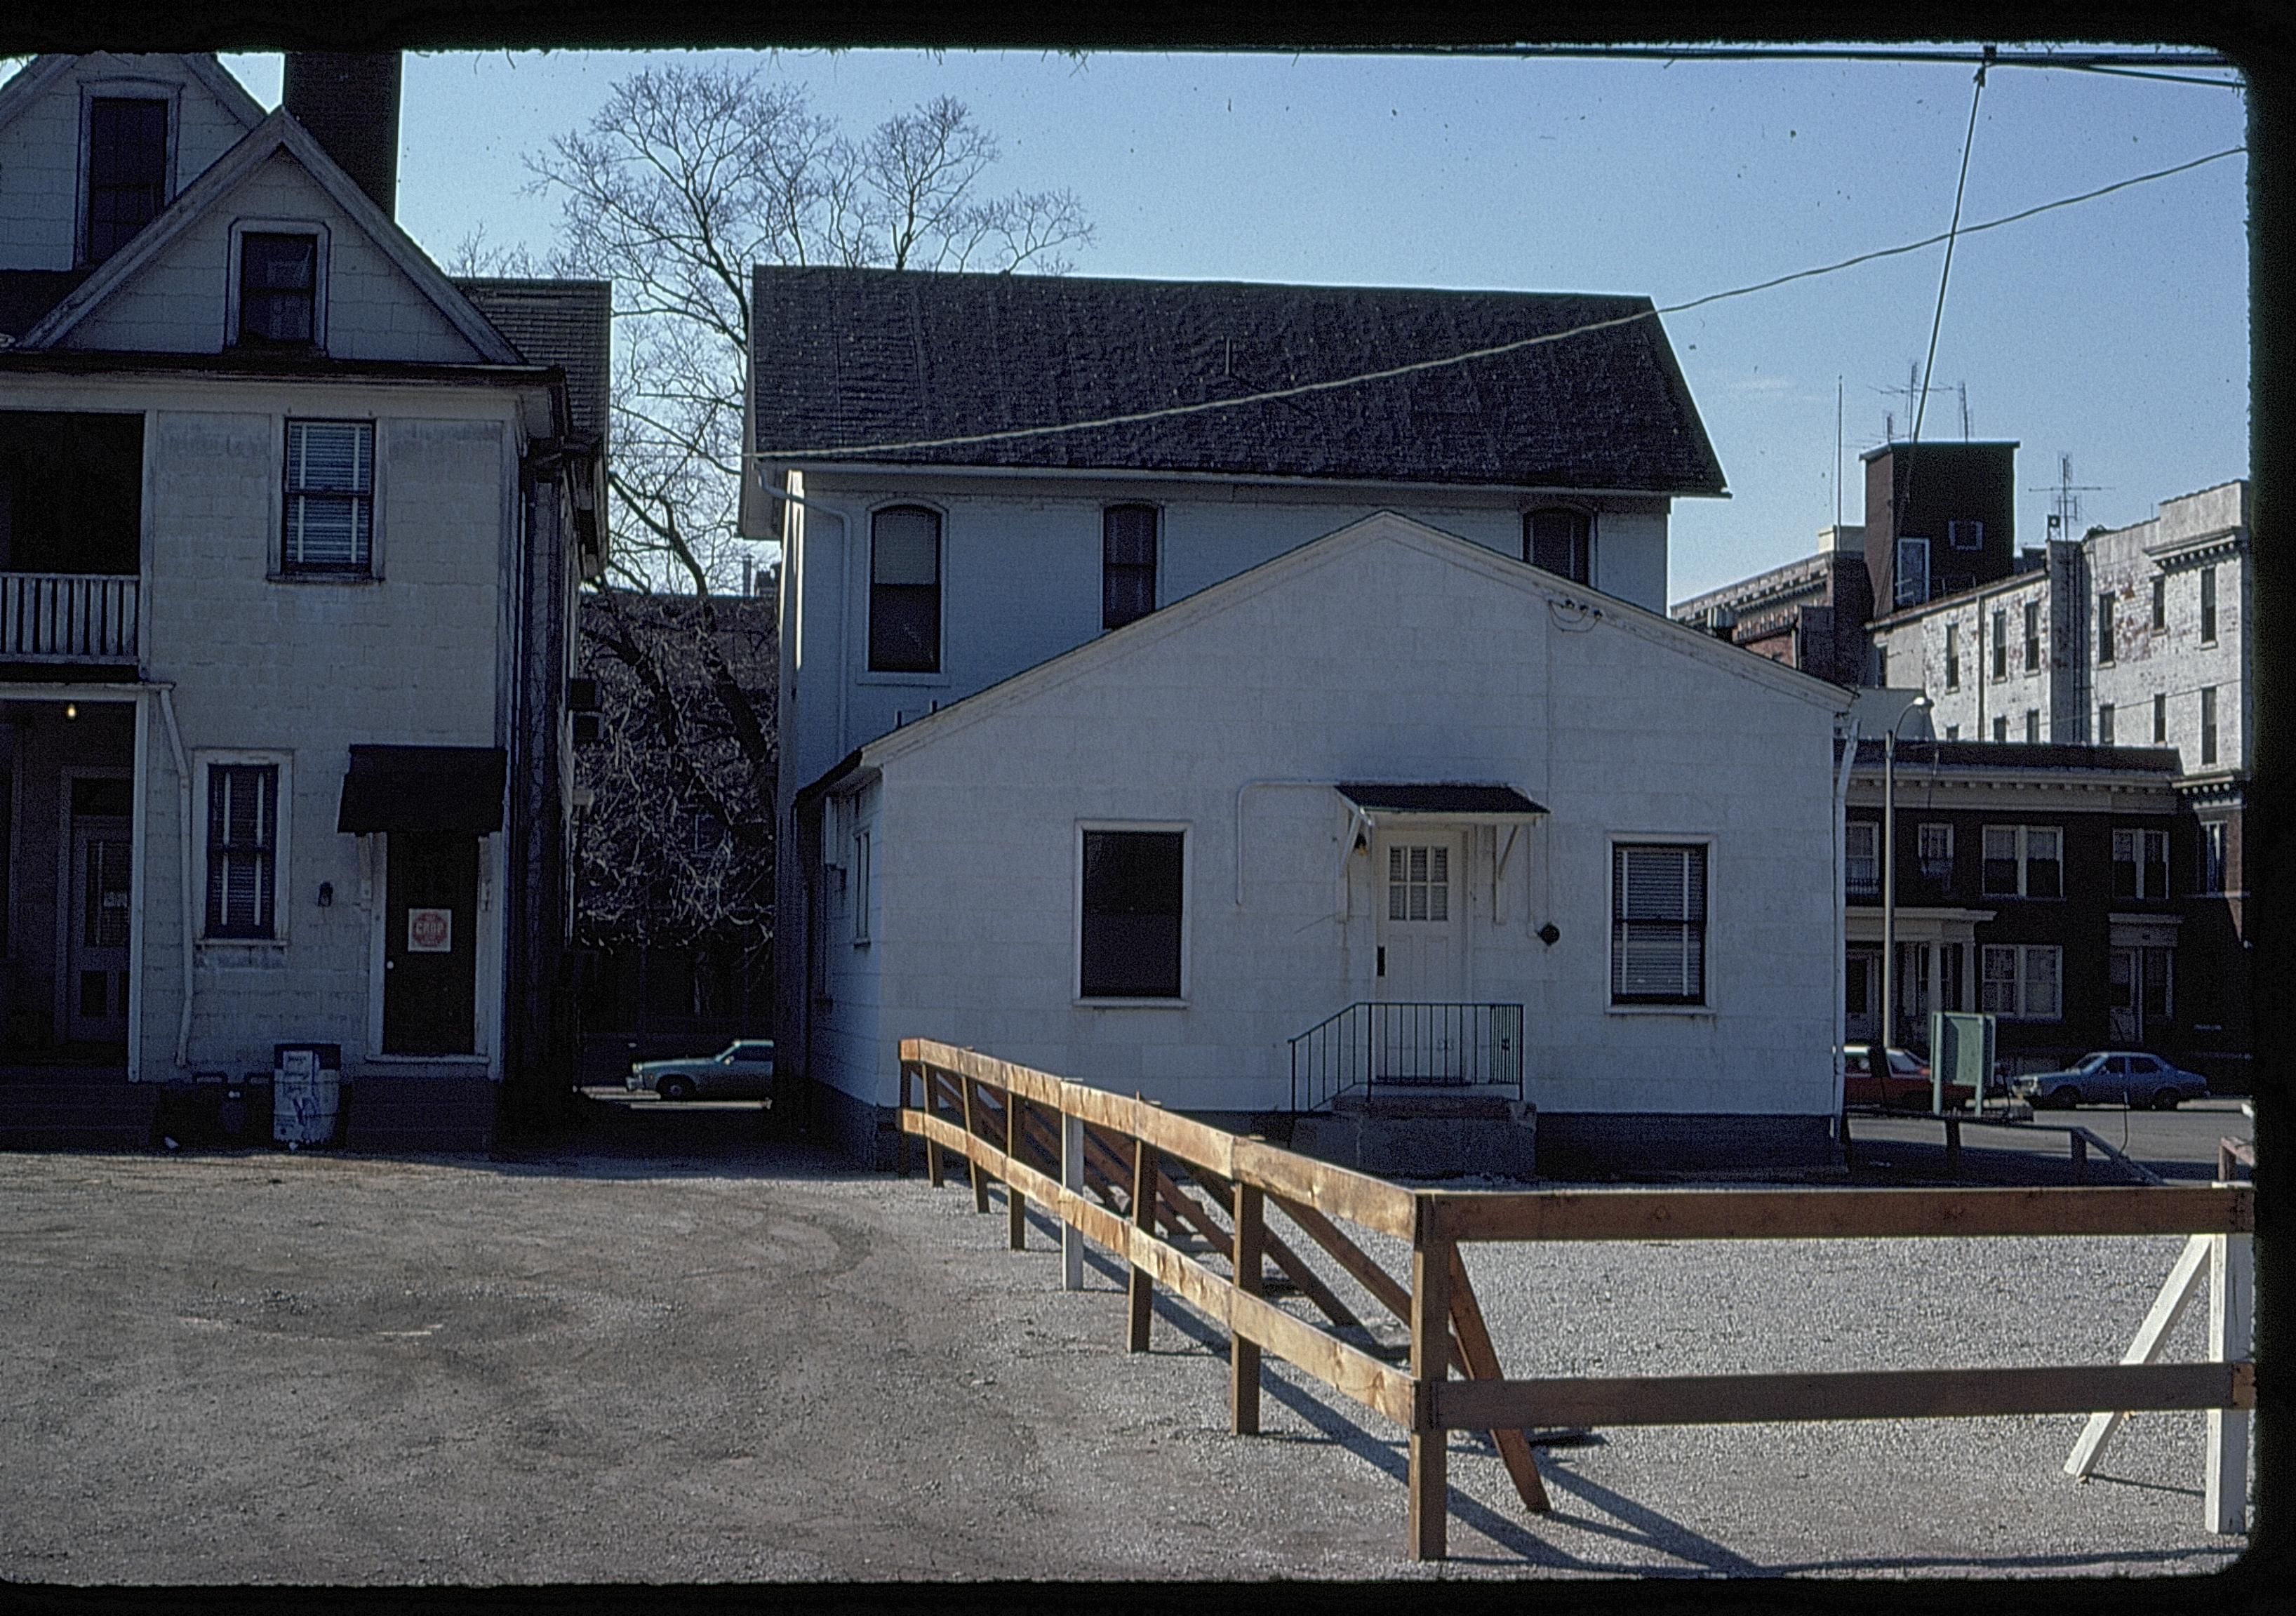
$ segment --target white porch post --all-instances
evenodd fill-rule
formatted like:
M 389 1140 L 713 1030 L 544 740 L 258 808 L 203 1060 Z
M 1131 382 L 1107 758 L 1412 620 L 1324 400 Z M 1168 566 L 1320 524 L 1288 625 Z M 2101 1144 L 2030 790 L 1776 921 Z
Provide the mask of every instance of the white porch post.
M 2212 1361 L 2237 1363 L 2250 1360 L 2252 1290 L 2252 1237 L 2247 1234 L 2219 1234 L 2210 1237 L 2210 1292 L 2208 1349 Z M 2251 1415 L 2245 1410 L 2218 1408 L 2208 1410 L 2205 1472 L 2205 1508 L 2210 1530 L 2225 1535 L 2245 1531 L 2247 1521 L 2247 1453 Z

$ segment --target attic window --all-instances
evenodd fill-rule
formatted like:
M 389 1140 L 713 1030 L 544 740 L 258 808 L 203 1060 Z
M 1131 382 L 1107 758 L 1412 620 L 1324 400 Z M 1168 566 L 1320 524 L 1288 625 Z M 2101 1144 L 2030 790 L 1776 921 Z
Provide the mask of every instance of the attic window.
M 250 232 L 242 236 L 238 340 L 242 344 L 309 344 L 316 340 L 318 240 L 312 234 L 260 234 Z
M 93 97 L 87 103 L 85 241 L 86 264 L 102 263 L 158 215 L 166 201 L 168 102 L 146 98 Z
M 1552 508 L 1529 512 L 1524 518 L 1523 559 L 1533 565 L 1580 584 L 1591 584 L 1591 520 L 1586 512 L 1564 508 Z

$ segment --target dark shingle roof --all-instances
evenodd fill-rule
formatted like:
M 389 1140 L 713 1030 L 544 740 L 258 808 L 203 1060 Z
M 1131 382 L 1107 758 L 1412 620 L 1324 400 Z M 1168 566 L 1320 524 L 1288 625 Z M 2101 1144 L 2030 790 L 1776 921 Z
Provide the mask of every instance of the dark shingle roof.
M 13 339 L 25 333 L 92 274 L 92 267 L 63 271 L 28 270 L 0 270 L 0 333 Z
M 457 278 L 454 283 L 512 345 L 534 364 L 559 365 L 567 374 L 571 424 L 575 432 L 603 443 L 608 427 L 611 292 L 611 282 L 598 281 L 501 278 Z
M 943 448 L 882 451 L 855 458 L 911 463 L 1215 472 L 1720 494 L 1724 477 L 1661 328 L 1646 298 L 768 267 L 755 271 L 752 447 L 808 460 L 841 446 L 930 439 L 1076 421 L 1243 395 L 1447 356 L 1606 320 L 1628 323 L 1486 359 L 1292 398 L 1119 426 Z

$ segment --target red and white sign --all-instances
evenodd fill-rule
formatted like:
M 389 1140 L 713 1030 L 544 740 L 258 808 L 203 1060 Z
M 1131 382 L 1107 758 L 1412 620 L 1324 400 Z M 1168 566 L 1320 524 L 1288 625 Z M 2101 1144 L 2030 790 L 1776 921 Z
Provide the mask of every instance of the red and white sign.
M 453 915 L 451 909 L 432 907 L 411 907 L 407 913 L 406 939 L 406 947 L 408 953 L 449 953 L 452 948 Z

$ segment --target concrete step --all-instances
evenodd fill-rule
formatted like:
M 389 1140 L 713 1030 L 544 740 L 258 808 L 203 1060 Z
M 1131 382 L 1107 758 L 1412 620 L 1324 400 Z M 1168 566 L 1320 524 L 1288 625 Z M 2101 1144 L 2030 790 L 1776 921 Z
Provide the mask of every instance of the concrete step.
M 1492 1103 L 1486 1095 L 1450 1095 L 1451 1104 L 1420 1095 L 1421 1103 L 1384 1104 L 1379 1095 L 1361 1105 L 1303 1115 L 1293 1124 L 1292 1150 L 1382 1177 L 1413 1178 L 1478 1176 L 1532 1179 L 1537 1173 L 1536 1106 L 1509 1098 Z

